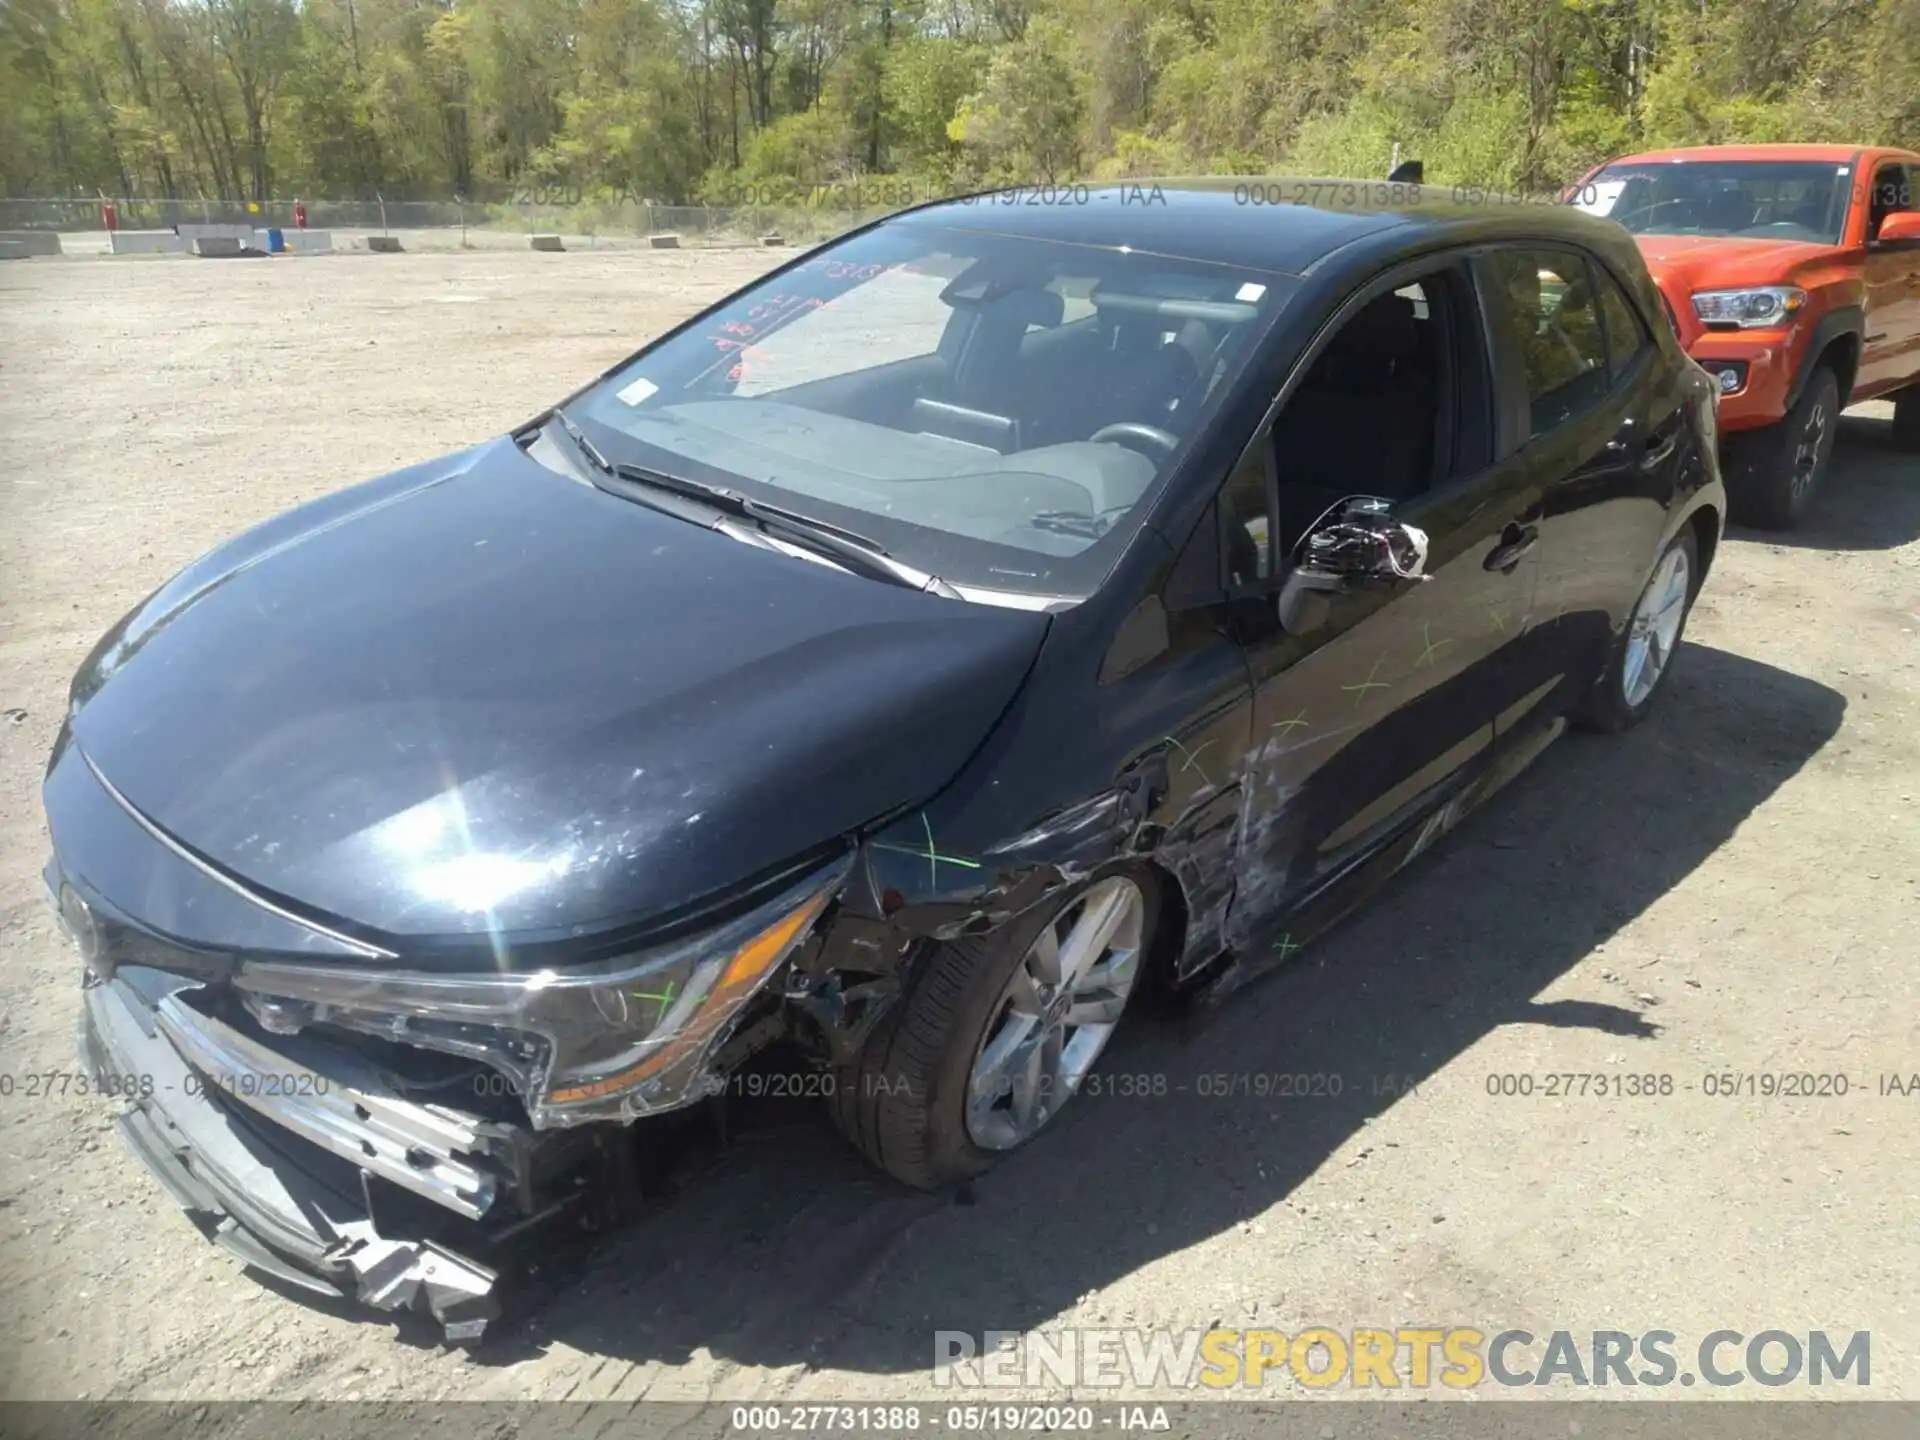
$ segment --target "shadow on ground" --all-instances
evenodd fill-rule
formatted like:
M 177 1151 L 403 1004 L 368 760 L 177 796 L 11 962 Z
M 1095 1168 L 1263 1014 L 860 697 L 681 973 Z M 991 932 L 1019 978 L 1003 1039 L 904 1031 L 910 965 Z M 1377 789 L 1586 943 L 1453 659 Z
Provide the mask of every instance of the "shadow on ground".
M 1730 532 L 1736 538 L 1797 548 L 1835 550 L 1881 550 L 1897 548 L 1920 538 L 1920 454 L 1894 448 L 1891 418 L 1850 412 L 1842 416 L 1829 471 L 1806 520 L 1795 530 L 1784 532 L 1737 528 Z
M 1307 950 L 1293 967 L 1249 989 L 1196 1032 L 1147 1018 L 1122 1030 L 1103 1065 L 1107 1074 L 1166 1074 L 1163 1099 L 1081 1096 L 1046 1135 L 958 1197 L 912 1194 L 865 1169 L 810 1102 L 790 1102 L 749 1117 L 717 1161 L 660 1211 L 547 1278 L 547 1293 L 481 1348 L 480 1364 L 521 1360 L 553 1341 L 622 1360 L 678 1363 L 700 1348 L 741 1366 L 805 1363 L 887 1374 L 927 1368 L 935 1329 L 1030 1329 L 1150 1261 L 1224 1231 L 1280 1202 L 1393 1097 L 1373 1094 L 1372 1076 L 1423 1081 L 1496 1027 L 1519 1024 L 1596 1028 L 1626 1038 L 1656 1033 L 1640 1012 L 1592 1002 L 1541 1003 L 1531 998 L 1686 877 L 1836 733 L 1846 704 L 1840 694 L 1811 681 L 1701 645 L 1687 645 L 1656 715 L 1625 737 L 1570 736 L 1393 886 L 1380 903 Z M 1347 1078 L 1339 1098 L 1269 1102 L 1201 1098 L 1197 1076 L 1227 1071 L 1337 1073 Z M 1273 1109 L 1283 1123 L 1248 1125 Z

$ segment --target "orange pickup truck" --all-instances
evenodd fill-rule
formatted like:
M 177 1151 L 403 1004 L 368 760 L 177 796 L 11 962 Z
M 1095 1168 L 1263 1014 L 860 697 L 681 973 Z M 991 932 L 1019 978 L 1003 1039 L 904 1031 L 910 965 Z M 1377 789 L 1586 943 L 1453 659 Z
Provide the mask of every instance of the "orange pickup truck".
M 1780 144 L 1706 147 L 1649 152 L 1610 160 L 1587 174 L 1565 196 L 1572 205 L 1616 220 L 1634 234 L 1666 302 L 1670 319 L 1684 347 L 1718 382 L 1726 478 L 1734 519 L 1771 528 L 1790 528 L 1803 517 L 1824 476 L 1841 408 L 1874 397 L 1894 400 L 1896 443 L 1920 451 L 1920 154 L 1884 148 Z

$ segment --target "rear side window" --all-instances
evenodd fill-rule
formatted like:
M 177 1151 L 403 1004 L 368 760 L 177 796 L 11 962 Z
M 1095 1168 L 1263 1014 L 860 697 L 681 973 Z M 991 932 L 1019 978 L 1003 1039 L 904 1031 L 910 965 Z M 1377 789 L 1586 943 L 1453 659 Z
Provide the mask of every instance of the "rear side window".
M 1650 347 L 1650 340 L 1632 305 L 1617 282 L 1603 270 L 1594 266 L 1595 284 L 1599 294 L 1608 350 L 1610 375 L 1617 379 L 1631 369 Z
M 1607 351 L 1599 304 L 1586 262 L 1570 251 L 1510 249 L 1489 256 L 1489 268 L 1496 294 L 1490 298 L 1496 324 L 1505 329 L 1499 340 L 1523 367 L 1533 437 L 1558 427 L 1604 396 L 1609 386 Z

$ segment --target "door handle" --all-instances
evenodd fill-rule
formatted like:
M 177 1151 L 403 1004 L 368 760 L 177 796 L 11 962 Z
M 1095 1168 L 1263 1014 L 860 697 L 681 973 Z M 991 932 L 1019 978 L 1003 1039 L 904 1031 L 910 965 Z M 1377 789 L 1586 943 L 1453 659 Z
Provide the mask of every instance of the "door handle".
M 1485 570 L 1512 573 L 1519 563 L 1536 546 L 1539 536 L 1538 527 L 1533 525 L 1522 526 L 1517 522 L 1510 522 L 1502 533 L 1500 542 L 1487 556 L 1484 562 Z

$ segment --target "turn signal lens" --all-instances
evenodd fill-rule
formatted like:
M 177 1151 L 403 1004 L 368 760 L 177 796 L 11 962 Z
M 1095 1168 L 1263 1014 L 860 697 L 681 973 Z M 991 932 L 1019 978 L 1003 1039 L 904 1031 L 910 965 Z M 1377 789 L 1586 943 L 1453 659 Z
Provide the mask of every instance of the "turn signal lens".
M 552 1089 L 548 1097 L 550 1104 L 565 1105 L 612 1096 L 633 1089 L 702 1049 L 806 933 L 831 896 L 825 891 L 807 900 L 742 945 L 732 957 L 720 979 L 677 1030 L 641 1062 L 624 1071 L 572 1087 Z

